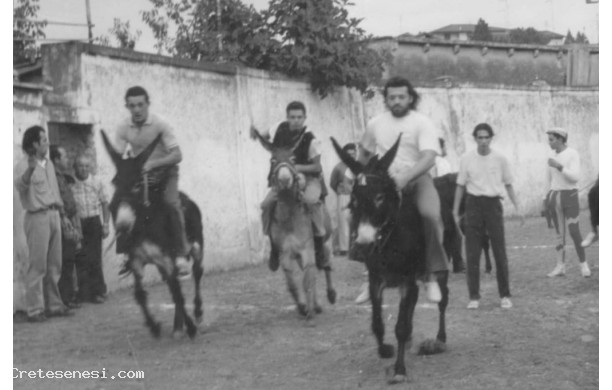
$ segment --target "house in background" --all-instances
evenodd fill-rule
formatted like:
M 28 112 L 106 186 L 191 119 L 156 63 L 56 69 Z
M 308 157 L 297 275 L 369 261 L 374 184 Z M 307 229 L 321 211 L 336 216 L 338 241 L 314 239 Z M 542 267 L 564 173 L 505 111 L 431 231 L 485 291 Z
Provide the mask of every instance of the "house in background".
M 476 25 L 474 24 L 452 24 L 429 32 L 429 35 L 433 38 L 444 40 L 471 41 Z M 503 39 L 509 36 L 510 29 L 489 26 L 489 29 L 494 39 L 498 38 Z

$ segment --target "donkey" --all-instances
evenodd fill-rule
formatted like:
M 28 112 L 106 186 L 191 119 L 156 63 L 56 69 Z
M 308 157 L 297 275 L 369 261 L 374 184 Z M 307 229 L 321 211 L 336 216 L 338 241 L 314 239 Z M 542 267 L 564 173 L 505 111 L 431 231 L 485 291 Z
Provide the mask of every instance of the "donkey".
M 178 339 L 182 334 L 184 323 L 189 337 L 194 338 L 197 331 L 196 324 L 201 323 L 203 315 L 200 282 L 203 272 L 203 255 L 204 241 L 200 210 L 195 203 L 184 194 L 180 194 L 185 220 L 185 228 L 188 241 L 191 245 L 189 256 L 193 262 L 192 271 L 195 284 L 194 312 L 195 323 L 187 313 L 176 266 L 175 232 L 171 229 L 170 217 L 172 211 L 163 199 L 164 182 L 163 178 L 154 183 L 143 183 L 142 167 L 161 139 L 160 135 L 138 156 L 125 159 L 114 149 L 103 130 L 102 136 L 106 149 L 116 168 L 116 176 L 112 179 L 115 189 L 110 206 L 116 233 L 118 253 L 126 253 L 128 257 L 126 268 L 133 274 L 136 300 L 142 309 L 148 327 L 154 337 L 159 338 L 161 331 L 161 324 L 155 321 L 147 305 L 147 294 L 143 287 L 144 266 L 148 264 L 154 264 L 168 285 L 175 305 L 173 336 Z
M 411 341 L 413 317 L 419 293 L 417 278 L 425 272 L 425 243 L 421 217 L 415 203 L 413 190 L 397 191 L 395 183 L 387 171 L 396 155 L 399 143 L 399 138 L 390 150 L 381 158 L 374 156 L 365 167 L 342 150 L 334 138 L 331 138 L 334 148 L 341 159 L 356 176 L 349 206 L 352 218 L 351 229 L 357 233 L 351 249 L 351 258 L 364 261 L 368 270 L 370 299 L 372 307 L 372 329 L 378 344 L 378 353 L 381 358 L 391 358 L 395 352 L 392 345 L 384 343 L 384 326 L 382 315 L 383 290 L 387 287 L 398 287 L 400 295 L 399 313 L 395 329 L 397 341 L 397 355 L 394 367 L 394 375 L 389 379 L 390 383 L 405 382 L 407 378 L 404 356 L 407 342 Z M 420 347 L 419 354 L 431 354 L 443 352 L 446 347 L 445 311 L 448 304 L 448 273 L 438 277 L 442 298 L 438 305 L 439 311 L 439 327 L 436 340 L 426 340 Z
M 278 248 L 280 263 L 285 275 L 289 292 L 296 303 L 298 314 L 305 316 L 307 320 L 312 320 L 314 315 L 323 312 L 317 301 L 316 286 L 316 271 L 315 248 L 312 224 L 312 220 L 306 204 L 301 199 L 301 184 L 294 163 L 294 152 L 302 140 L 305 130 L 301 131 L 288 146 L 277 146 L 265 139 L 255 130 L 255 135 L 263 147 L 272 154 L 271 163 L 271 185 L 277 192 L 277 199 L 272 218 L 270 233 L 273 244 Z M 335 302 L 336 293 L 332 286 L 331 276 L 326 269 L 327 297 L 331 304 Z M 300 269 L 304 273 L 300 282 Z

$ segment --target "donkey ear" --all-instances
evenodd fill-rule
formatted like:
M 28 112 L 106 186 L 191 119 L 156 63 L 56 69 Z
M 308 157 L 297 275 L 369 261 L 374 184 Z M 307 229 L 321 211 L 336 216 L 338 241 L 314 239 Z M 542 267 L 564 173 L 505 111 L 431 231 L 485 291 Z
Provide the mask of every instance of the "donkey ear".
M 357 161 L 351 156 L 348 153 L 344 152 L 334 137 L 330 137 L 333 147 L 343 163 L 350 169 L 355 176 L 361 173 L 364 168 L 362 164 Z
M 387 171 L 396 156 L 402 134 L 400 133 L 397 140 L 394 144 L 385 154 L 379 161 L 376 166 L 379 170 Z
M 101 130 L 101 133 L 104 145 L 114 164 L 116 166 L 121 159 L 121 155 L 117 152 L 108 139 L 108 138 L 104 130 Z
M 145 163 L 148 159 L 161 139 L 162 135 L 163 134 L 159 134 L 151 144 L 150 144 L 137 156 L 135 158 L 141 166 L 145 164 Z
M 272 153 L 274 148 L 271 142 L 270 142 L 261 135 L 258 130 L 254 129 L 253 128 L 253 132 L 260 143 L 268 152 Z

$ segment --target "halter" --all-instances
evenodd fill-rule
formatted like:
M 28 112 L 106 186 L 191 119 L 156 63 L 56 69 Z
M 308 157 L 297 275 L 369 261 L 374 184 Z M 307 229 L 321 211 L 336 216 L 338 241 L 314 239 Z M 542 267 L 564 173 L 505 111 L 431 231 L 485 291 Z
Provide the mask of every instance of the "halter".
M 271 177 L 273 186 L 278 187 L 278 179 L 277 174 L 281 168 L 286 167 L 291 173 L 293 181 L 292 189 L 296 189 L 295 188 L 298 184 L 299 186 L 298 173 L 294 165 L 290 163 L 286 162 L 279 162 L 272 170 Z

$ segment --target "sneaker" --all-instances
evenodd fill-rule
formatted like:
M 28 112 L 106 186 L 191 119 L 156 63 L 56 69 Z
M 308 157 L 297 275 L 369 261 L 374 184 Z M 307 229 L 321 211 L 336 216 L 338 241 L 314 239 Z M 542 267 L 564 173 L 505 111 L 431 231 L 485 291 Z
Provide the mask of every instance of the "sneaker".
M 425 283 L 425 287 L 428 300 L 434 303 L 437 303 L 441 301 L 442 297 L 440 289 L 438 284 L 437 281 L 431 281 Z
M 565 274 L 565 265 L 563 264 L 557 264 L 553 271 L 546 275 L 551 278 L 558 276 L 564 276 Z
M 369 289 L 369 285 L 370 284 L 366 283 L 362 286 L 362 291 L 359 295 L 355 300 L 356 305 L 357 304 L 362 304 L 368 302 L 370 299 Z
M 580 267 L 581 273 L 583 277 L 588 278 L 591 276 L 591 272 L 587 262 L 586 261 L 582 263 L 580 263 Z
M 509 309 L 513 307 L 513 305 L 510 299 L 511 298 L 505 297 L 501 299 L 501 308 L 504 309 Z
M 477 300 L 470 300 L 470 301 L 467 306 L 467 309 L 474 310 L 479 308 L 479 301 Z
M 596 241 L 597 241 L 597 235 L 593 232 L 589 232 L 584 240 L 582 241 L 581 246 L 583 247 L 587 247 L 589 246 Z

